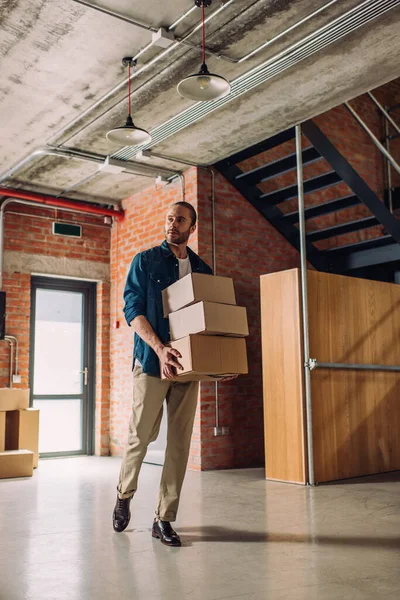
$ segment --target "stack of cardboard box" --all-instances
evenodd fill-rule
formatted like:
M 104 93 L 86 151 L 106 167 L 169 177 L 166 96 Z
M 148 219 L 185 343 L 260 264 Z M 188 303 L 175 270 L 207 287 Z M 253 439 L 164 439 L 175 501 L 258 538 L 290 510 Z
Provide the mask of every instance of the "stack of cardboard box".
M 179 361 L 184 369 L 178 371 L 175 379 L 181 381 L 198 381 L 217 380 L 231 375 L 246 374 L 248 370 L 245 338 L 248 334 L 246 307 L 237 306 L 233 282 L 231 278 L 194 273 L 186 276 L 165 289 L 162 293 L 164 316 L 169 318 L 171 347 L 179 351 L 182 357 Z
M 38 466 L 39 411 L 39 409 L 29 408 L 29 389 L 22 389 L 0 388 L 0 479 L 4 478 L 25 477 L 32 476 L 34 468 Z

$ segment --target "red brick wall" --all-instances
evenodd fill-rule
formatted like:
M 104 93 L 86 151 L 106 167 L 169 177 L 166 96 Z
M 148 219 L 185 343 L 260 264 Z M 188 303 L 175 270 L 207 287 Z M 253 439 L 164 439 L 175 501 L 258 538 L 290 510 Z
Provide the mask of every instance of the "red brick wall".
M 108 265 L 110 258 L 110 230 L 103 226 L 99 227 L 99 218 L 81 214 L 45 208 L 38 208 L 11 203 L 6 209 L 5 220 L 5 252 L 12 252 L 62 258 L 84 260 Z M 109 283 L 98 283 L 97 306 L 97 327 L 96 346 L 97 366 L 96 389 L 96 454 L 109 454 L 108 433 L 109 407 Z M 5 272 L 4 274 L 2 289 L 7 293 L 6 320 L 6 333 L 17 337 L 19 344 L 19 370 L 22 377 L 21 384 L 14 384 L 14 387 L 29 387 L 30 300 L 31 288 L 31 273 Z M 83 223 L 82 238 L 69 238 L 52 235 L 52 218 L 68 222 Z M 0 342 L 0 387 L 9 387 L 9 345 L 5 342 Z
M 131 373 L 134 331 L 126 324 L 123 313 L 123 300 L 122 296 L 127 273 L 133 257 L 139 252 L 160 244 L 164 238 L 164 223 L 166 210 L 174 202 L 183 200 L 181 182 L 177 181 L 167 185 L 155 186 L 124 201 L 125 219 L 113 227 L 111 249 L 111 277 L 112 281 L 111 298 L 111 392 L 110 415 L 110 450 L 112 455 L 122 455 L 126 440 L 132 400 L 132 380 Z M 192 168 L 185 173 L 185 199 L 197 209 L 197 184 L 196 169 Z M 192 466 L 196 468 L 200 451 L 200 447 L 199 414 L 195 423 L 192 447 Z M 197 231 L 190 239 L 189 245 L 197 253 Z M 203 224 L 200 219 L 199 226 L 201 232 Z M 117 321 L 120 327 L 114 327 Z
M 213 430 L 215 423 L 215 390 L 213 384 L 202 383 L 191 448 L 190 465 L 192 469 L 206 469 L 256 465 L 262 464 L 264 459 L 263 440 L 259 289 L 259 275 L 299 265 L 298 254 L 286 241 L 223 177 L 216 175 L 215 184 L 216 208 L 216 253 L 218 274 L 234 278 L 238 303 L 247 307 L 250 327 L 248 343 L 250 374 L 235 381 L 219 384 L 220 404 L 220 425 L 230 426 L 231 434 L 225 437 L 214 437 Z M 111 268 L 112 283 L 111 322 L 119 321 L 119 328 L 111 331 L 111 382 L 110 449 L 112 454 L 121 455 L 124 447 L 131 409 L 132 387 L 131 370 L 133 331 L 124 323 L 122 293 L 130 262 L 136 253 L 162 242 L 165 211 L 171 203 L 181 199 L 181 187 L 177 184 L 158 189 L 152 188 L 123 202 L 126 218 L 113 229 Z M 211 174 L 203 169 L 186 171 L 186 199 L 197 208 L 199 220 L 198 239 L 191 240 L 190 245 L 212 266 Z
M 3 280 L 2 290 L 6 292 L 6 334 L 14 336 L 17 338 L 19 346 L 19 372 L 21 375 L 21 384 L 14 384 L 13 387 L 25 388 L 29 387 L 29 347 L 30 313 L 31 298 L 30 287 L 30 276 L 25 274 L 15 273 L 4 273 Z M 9 387 L 10 345 L 4 341 L 0 341 L 0 387 Z M 15 354 L 14 356 L 14 367 L 15 365 Z
M 213 429 L 215 424 L 215 384 L 201 383 L 201 469 L 208 469 L 256 466 L 264 464 L 263 429 L 263 403 L 261 365 L 260 308 L 260 275 L 299 266 L 299 254 L 221 175 L 216 174 L 215 185 L 216 271 L 218 275 L 234 278 L 237 303 L 247 308 L 250 335 L 247 339 L 249 374 L 232 381 L 219 383 L 219 425 L 229 427 L 230 435 L 214 437 Z M 199 253 L 207 262 L 212 263 L 211 197 L 210 174 L 200 168 L 199 172 L 198 197 L 200 220 L 207 225 L 201 227 L 199 233 Z
M 5 225 L 5 250 L 44 255 L 46 256 L 61 257 L 99 262 L 108 264 L 110 257 L 110 249 L 109 245 L 110 233 L 106 227 L 92 227 L 91 225 L 99 224 L 99 219 L 85 214 L 57 211 L 53 209 L 37 209 L 33 207 L 15 204 L 11 204 L 6 210 Z M 81 238 L 74 238 L 52 235 L 52 222 L 53 218 L 65 222 L 74 222 L 89 225 L 83 229 L 83 234 Z M 48 220 L 35 217 L 53 217 Z M 32 217 L 22 216 L 29 213 Z M 16 215 L 15 212 L 22 213 Z
M 96 348 L 96 385 L 95 408 L 95 455 L 109 455 L 109 451 L 110 441 L 109 436 L 110 414 L 110 309 L 110 282 L 102 282 L 97 285 L 96 319 L 97 323 Z

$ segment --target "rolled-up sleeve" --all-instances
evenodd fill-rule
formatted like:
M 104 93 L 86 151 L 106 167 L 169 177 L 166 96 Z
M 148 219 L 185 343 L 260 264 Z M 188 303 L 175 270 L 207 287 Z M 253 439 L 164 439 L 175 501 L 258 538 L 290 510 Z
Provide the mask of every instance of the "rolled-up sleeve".
M 124 312 L 125 318 L 129 326 L 133 319 L 140 315 L 146 316 L 147 284 L 147 271 L 144 258 L 142 252 L 134 257 L 127 278 L 123 296 L 125 301 Z

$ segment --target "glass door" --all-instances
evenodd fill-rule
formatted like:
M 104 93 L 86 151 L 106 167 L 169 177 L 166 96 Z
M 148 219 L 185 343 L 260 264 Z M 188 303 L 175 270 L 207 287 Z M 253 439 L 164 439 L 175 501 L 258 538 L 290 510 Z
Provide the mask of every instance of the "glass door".
M 94 373 L 94 345 L 95 283 L 34 277 L 32 283 L 31 361 L 31 406 L 40 409 L 39 456 L 51 456 L 93 453 Z

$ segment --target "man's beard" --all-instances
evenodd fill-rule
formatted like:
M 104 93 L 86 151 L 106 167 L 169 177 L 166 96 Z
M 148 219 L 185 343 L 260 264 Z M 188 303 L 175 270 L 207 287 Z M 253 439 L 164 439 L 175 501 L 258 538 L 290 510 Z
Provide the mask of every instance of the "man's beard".
M 190 236 L 190 229 L 185 232 L 179 233 L 174 234 L 168 233 L 168 231 L 165 232 L 165 236 L 168 243 L 171 243 L 175 245 L 179 245 L 184 243 L 187 242 Z M 171 236 L 169 240 L 168 236 Z

